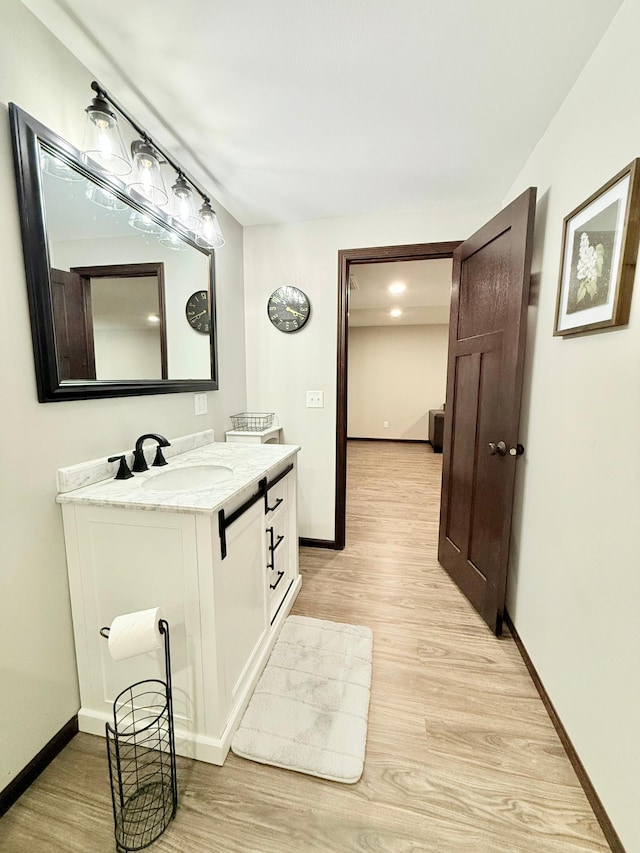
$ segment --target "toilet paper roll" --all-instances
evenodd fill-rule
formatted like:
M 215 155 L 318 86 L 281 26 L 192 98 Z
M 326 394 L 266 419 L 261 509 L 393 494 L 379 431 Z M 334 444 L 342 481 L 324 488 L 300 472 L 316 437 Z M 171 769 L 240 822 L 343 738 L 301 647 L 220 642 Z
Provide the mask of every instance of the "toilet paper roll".
M 158 626 L 159 620 L 163 618 L 161 608 L 156 607 L 117 616 L 111 623 L 108 640 L 108 646 L 111 657 L 115 660 L 122 660 L 154 650 L 162 646 L 163 639 Z

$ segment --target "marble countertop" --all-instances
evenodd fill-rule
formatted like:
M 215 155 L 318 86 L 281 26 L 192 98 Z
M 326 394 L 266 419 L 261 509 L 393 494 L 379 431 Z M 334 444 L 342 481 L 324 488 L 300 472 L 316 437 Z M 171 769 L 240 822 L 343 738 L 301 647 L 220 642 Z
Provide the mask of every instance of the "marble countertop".
M 300 447 L 292 445 L 256 444 L 232 444 L 213 442 L 172 457 L 167 466 L 154 468 L 150 466 L 148 471 L 135 474 L 132 478 L 125 480 L 108 479 L 58 494 L 57 499 L 58 503 L 66 503 L 144 509 L 142 510 L 213 514 L 243 490 L 265 476 L 269 476 L 287 460 L 292 461 Z M 201 465 L 220 465 L 230 467 L 233 472 L 231 478 L 203 489 L 191 490 L 151 490 L 144 487 L 146 481 L 164 472 L 181 468 Z

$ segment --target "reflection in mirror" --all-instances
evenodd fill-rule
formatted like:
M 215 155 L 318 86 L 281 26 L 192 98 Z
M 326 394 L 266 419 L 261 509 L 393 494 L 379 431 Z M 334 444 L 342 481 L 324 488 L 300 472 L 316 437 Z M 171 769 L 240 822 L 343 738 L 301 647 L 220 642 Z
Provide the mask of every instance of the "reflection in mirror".
M 164 327 L 161 316 L 157 276 L 109 278 L 92 276 L 88 279 L 90 284 L 96 367 L 96 378 L 107 380 L 135 378 L 144 379 L 167 379 L 166 361 L 164 358 Z
M 146 379 L 167 379 L 164 303 L 163 264 L 133 264 L 128 265 L 110 265 L 86 268 L 74 267 L 69 272 L 52 268 L 54 327 L 58 362 L 62 381 L 86 379 L 112 380 Z
M 117 372 L 107 375 L 100 369 L 93 378 L 101 380 L 166 379 L 205 379 L 211 376 L 209 340 L 195 335 L 184 322 L 184 302 L 190 293 L 184 293 L 181 283 L 186 276 L 190 281 L 203 282 L 205 288 L 208 280 L 208 257 L 145 214 L 132 209 L 113 193 L 85 180 L 81 182 L 62 180 L 45 171 L 42 181 L 44 208 L 47 227 L 49 259 L 52 270 L 70 272 L 74 269 L 110 265 L 124 267 L 145 265 L 163 269 L 165 278 L 163 290 L 179 291 L 184 297 L 183 304 L 175 305 L 174 323 L 169 316 L 166 329 L 168 361 L 166 375 L 162 376 L 160 361 L 150 374 L 147 361 L 143 355 L 144 348 L 128 347 L 121 354 Z M 117 303 L 116 286 L 112 282 L 111 313 L 123 317 L 132 309 L 126 302 Z M 136 300 L 144 311 L 144 297 L 136 297 L 120 284 L 117 293 L 127 300 Z M 92 300 L 88 300 L 87 324 L 94 325 L 93 344 L 99 343 L 95 333 L 95 317 L 91 313 Z M 144 316 L 159 312 L 158 294 Z M 142 287 L 140 283 L 132 282 L 129 290 Z M 70 379 L 84 379 L 88 376 L 74 375 Z M 109 286 L 102 282 L 102 291 Z M 59 352 L 58 337 L 55 344 Z M 173 237 L 177 250 L 172 246 Z
M 212 253 L 197 246 L 191 234 L 173 227 L 168 217 L 131 200 L 116 179 L 106 179 L 82 162 L 77 151 L 11 104 L 12 125 L 36 361 L 40 401 L 217 388 Z M 185 319 L 185 306 L 191 294 L 198 290 L 208 291 L 212 308 L 212 334 L 198 334 Z

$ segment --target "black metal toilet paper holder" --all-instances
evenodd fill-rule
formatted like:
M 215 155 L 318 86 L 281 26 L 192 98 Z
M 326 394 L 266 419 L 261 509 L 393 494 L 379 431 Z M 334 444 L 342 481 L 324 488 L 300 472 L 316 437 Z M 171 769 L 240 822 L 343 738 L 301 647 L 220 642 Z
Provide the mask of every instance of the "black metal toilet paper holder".
M 136 851 L 147 847 L 159 838 L 176 814 L 178 799 L 172 693 L 169 625 L 165 619 L 158 621 L 158 630 L 163 637 L 166 680 L 150 679 L 139 681 L 119 693 L 113 704 L 113 725 L 107 721 L 105 726 L 116 845 L 117 851 Z M 108 639 L 110 630 L 108 626 L 100 629 L 100 636 Z

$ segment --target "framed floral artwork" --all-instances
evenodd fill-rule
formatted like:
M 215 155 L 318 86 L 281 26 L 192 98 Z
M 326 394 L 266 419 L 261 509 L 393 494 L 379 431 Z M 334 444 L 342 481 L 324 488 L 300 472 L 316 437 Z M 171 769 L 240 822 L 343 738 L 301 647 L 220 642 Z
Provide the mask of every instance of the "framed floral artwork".
M 566 217 L 563 226 L 563 243 L 554 335 L 563 336 L 595 330 L 621 326 L 628 323 L 640 232 L 640 159 L 636 159 Z

